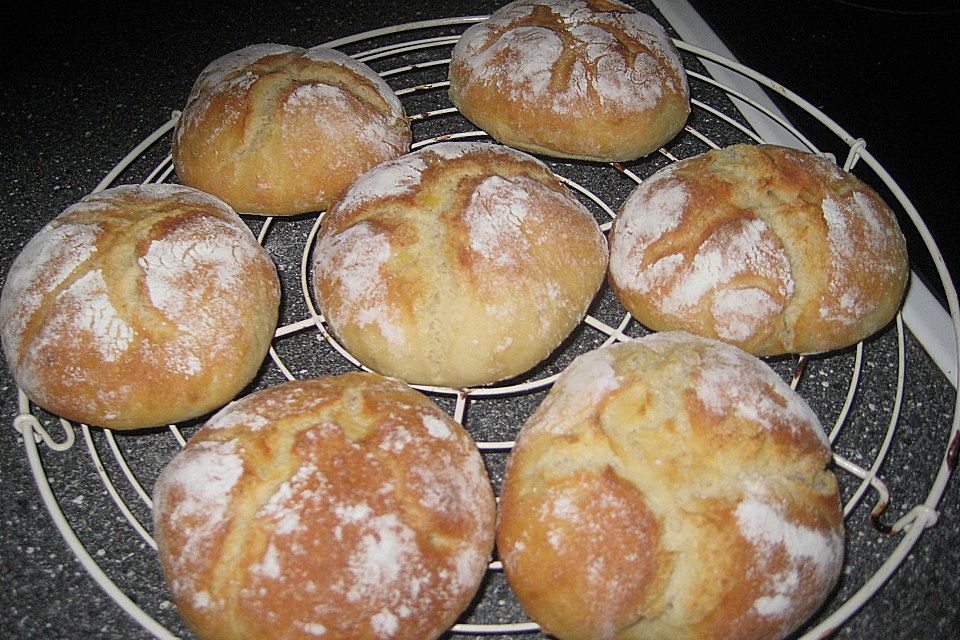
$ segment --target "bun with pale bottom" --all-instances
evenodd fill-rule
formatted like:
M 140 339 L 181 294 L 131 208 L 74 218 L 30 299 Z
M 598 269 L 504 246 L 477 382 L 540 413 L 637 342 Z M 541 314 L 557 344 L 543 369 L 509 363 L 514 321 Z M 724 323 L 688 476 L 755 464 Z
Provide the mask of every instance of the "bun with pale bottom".
M 119 429 L 153 427 L 200 416 L 227 403 L 255 377 L 270 346 L 276 328 L 281 290 L 275 265 L 244 222 L 229 206 L 211 195 L 178 184 L 124 185 L 89 195 L 60 214 L 29 241 L 11 267 L 0 300 L 0 331 L 7 363 L 18 385 L 35 403 L 61 417 L 86 424 Z
M 360 178 L 327 214 L 314 248 L 312 282 L 320 307 L 336 338 L 364 365 L 383 374 L 399 377 L 413 384 L 465 387 L 491 383 L 524 373 L 546 358 L 578 326 L 605 277 L 607 254 L 605 239 L 594 217 L 543 163 L 524 153 L 493 143 L 447 143 L 435 144 L 377 167 Z
M 671 164 L 639 184 L 622 206 L 610 234 L 610 284 L 623 304 L 642 324 L 657 331 L 682 330 L 730 342 L 758 356 L 824 352 L 853 345 L 885 327 L 898 311 L 910 275 L 905 242 L 894 213 L 871 188 L 827 159 L 793 149 L 770 145 L 733 145 Z
M 673 331 L 599 349 L 581 356 L 562 374 L 536 413 L 523 425 L 508 464 L 501 494 L 497 545 L 506 575 L 522 606 L 545 631 L 563 640 L 734 638 L 764 640 L 784 638 L 816 611 L 833 588 L 841 569 L 844 540 L 842 514 L 826 436 L 811 409 L 764 362 L 730 345 Z
M 468 433 L 426 397 L 401 382 L 366 372 L 285 383 L 244 397 L 217 413 L 164 469 L 154 487 L 154 525 L 160 561 L 175 603 L 186 622 L 203 640 L 350 638 L 432 639 L 446 631 L 471 601 L 486 571 L 493 542 L 495 501 L 480 454 Z
M 678 53 L 663 27 L 655 19 L 625 4 L 609 0 L 519 0 L 496 10 L 488 19 L 467 29 L 451 53 L 449 98 L 462 114 L 496 139 L 515 148 L 544 155 L 599 161 L 631 161 L 656 150 L 680 133 L 690 112 L 689 84 Z
M 175 128 L 172 156 L 180 182 L 217 195 L 241 213 L 285 216 L 326 209 L 358 176 L 376 164 L 396 157 L 408 151 L 412 133 L 403 107 L 391 88 L 369 67 L 336 50 L 323 47 L 308 49 L 276 44 L 255 44 L 225 55 L 210 63 L 197 79 Z

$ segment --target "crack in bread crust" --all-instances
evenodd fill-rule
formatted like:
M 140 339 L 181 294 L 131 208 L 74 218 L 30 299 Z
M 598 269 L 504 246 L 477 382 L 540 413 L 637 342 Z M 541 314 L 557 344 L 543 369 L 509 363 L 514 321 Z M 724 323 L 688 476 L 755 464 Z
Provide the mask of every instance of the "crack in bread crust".
M 105 227 L 98 235 L 95 253 L 79 264 L 48 293 L 32 315 L 23 334 L 18 363 L 21 367 L 30 345 L 41 332 L 54 308 L 58 305 L 58 297 L 88 273 L 95 271 L 103 272 L 108 297 L 123 321 L 131 325 L 140 326 L 146 336 L 152 339 L 167 339 L 176 331 L 175 326 L 153 306 L 142 284 L 143 269 L 137 266 L 141 242 L 150 238 L 154 228 L 166 221 L 192 216 L 196 214 L 175 203 L 156 203 L 132 208 L 118 199 L 106 199 L 112 206 L 111 210 L 94 212 L 82 210 L 58 219 L 55 224 L 94 224 Z
M 343 98 L 351 102 L 352 109 L 388 119 L 392 118 L 390 107 L 370 80 L 343 66 L 329 61 L 322 62 L 305 57 L 305 52 L 299 55 L 294 53 L 268 58 L 269 63 L 258 62 L 245 69 L 236 70 L 235 75 L 252 72 L 257 78 L 245 96 L 237 96 L 237 100 L 247 104 L 246 110 L 240 109 L 247 124 L 243 128 L 242 143 L 235 149 L 235 158 L 221 158 L 221 167 L 234 163 L 236 156 L 255 155 L 266 136 L 272 133 L 274 126 L 272 121 L 276 113 L 281 110 L 289 97 L 298 89 L 311 85 L 322 85 L 340 89 Z M 207 92 L 217 91 L 217 87 L 210 87 Z

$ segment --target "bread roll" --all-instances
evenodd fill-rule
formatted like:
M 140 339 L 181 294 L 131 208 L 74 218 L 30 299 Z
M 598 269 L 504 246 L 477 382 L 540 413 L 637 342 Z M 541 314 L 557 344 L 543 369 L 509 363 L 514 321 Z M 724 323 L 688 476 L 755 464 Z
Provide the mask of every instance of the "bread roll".
M 403 107 L 389 86 L 370 68 L 337 51 L 322 47 L 306 49 L 275 44 L 258 44 L 230 53 L 210 63 L 197 78 L 174 132 L 173 160 L 180 182 L 217 195 L 240 212 L 284 216 L 326 209 L 364 170 L 408 151 L 412 133 Z
M 641 323 L 654 330 L 680 329 L 730 342 L 756 355 L 823 352 L 850 346 L 883 328 L 897 313 L 909 276 L 905 241 L 893 212 L 872 189 L 825 158 L 788 148 L 768 145 L 736 145 L 687 159 L 666 167 L 640 184 L 624 203 L 611 232 L 610 284 L 623 304 Z
M 519 0 L 496 10 L 489 19 L 467 29 L 453 50 L 449 69 L 450 99 L 463 115 L 501 142 L 523 150 L 553 156 L 603 161 L 623 161 L 635 159 L 658 149 L 682 130 L 690 111 L 688 82 L 679 55 L 667 33 L 653 18 L 615 0 Z
M 340 376 L 290 382 L 246 396 L 216 414 L 162 472 L 154 487 L 154 527 L 162 569 L 182 617 L 202 639 L 389 638 L 396 640 L 436 638 L 448 628 L 469 603 L 485 573 L 493 545 L 495 501 L 479 452 L 467 432 L 423 395 L 398 381 L 367 373 L 351 373 Z
M 728 638 L 763 640 L 786 637 L 822 604 L 841 571 L 844 535 L 836 478 L 825 466 L 830 458 L 828 443 L 819 422 L 806 404 L 766 364 L 733 346 L 681 332 L 667 332 L 581 355 L 560 377 L 537 412 L 523 426 L 508 463 L 501 495 L 497 545 L 508 579 L 524 608 L 547 632 L 561 639 L 619 640 Z
M 34 403 L 68 420 L 115 429 L 150 427 L 193 418 L 225 404 L 253 379 L 269 348 L 276 327 L 280 294 L 278 276 L 273 262 L 245 224 L 230 207 L 214 197 L 190 188 L 167 183 L 144 186 L 122 186 L 89 195 L 64 211 L 29 241 L 12 265 L 0 300 L 0 331 L 7 363 L 18 385 Z
M 548 356 L 579 323 L 604 278 L 607 257 L 605 239 L 592 215 L 540 161 L 520 152 L 488 143 L 440 143 L 375 168 L 358 180 L 326 216 L 314 249 L 312 278 L 319 306 L 335 335 L 360 362 L 374 370 L 413 383 L 457 387 L 481 385 L 521 374 Z

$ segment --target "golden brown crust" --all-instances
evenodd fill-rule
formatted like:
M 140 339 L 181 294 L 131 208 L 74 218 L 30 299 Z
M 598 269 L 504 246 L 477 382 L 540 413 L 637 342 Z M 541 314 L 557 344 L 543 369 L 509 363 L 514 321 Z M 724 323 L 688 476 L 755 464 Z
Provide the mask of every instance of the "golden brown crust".
M 837 580 L 843 557 L 843 526 L 836 479 L 825 467 L 831 457 L 824 432 L 808 406 L 764 363 L 732 346 L 680 332 L 670 332 L 600 349 L 578 358 L 561 376 L 537 412 L 523 426 L 507 466 L 501 497 L 496 541 L 506 574 L 527 612 L 557 638 L 633 639 L 730 637 L 764 639 L 785 637 L 817 609 Z M 619 582 L 617 589 L 606 588 L 613 575 Z
M 240 212 L 273 215 L 289 215 L 325 209 L 363 172 L 379 163 L 396 157 L 408 150 L 412 133 L 404 109 L 392 90 L 370 68 L 337 51 L 321 47 L 307 49 L 271 44 L 249 46 L 213 61 L 198 77 L 174 133 L 173 159 L 180 181 L 221 197 Z
M 426 397 L 399 381 L 364 372 L 281 384 L 238 400 L 214 416 L 162 473 L 154 488 L 154 523 L 162 567 L 180 613 L 201 638 L 366 638 L 379 637 L 429 639 L 441 635 L 467 606 L 479 586 L 492 552 L 495 505 L 492 490 L 476 445 L 464 429 Z
M 652 18 L 618 2 L 590 0 L 523 0 L 505 5 L 485 21 L 467 29 L 452 52 L 450 67 L 450 97 L 461 113 L 498 140 L 513 147 L 545 155 L 603 161 L 627 161 L 646 155 L 673 138 L 682 128 L 690 111 L 688 82 L 677 52 L 663 28 Z
M 4 352 L 17 383 L 39 406 L 70 420 L 117 429 L 151 427 L 196 417 L 225 404 L 254 378 L 273 338 L 279 307 L 279 281 L 274 263 L 243 221 L 228 206 L 211 195 L 177 185 L 122 186 L 89 195 L 59 215 L 26 245 L 9 272 L 0 303 Z
M 523 373 L 547 356 L 578 324 L 603 280 L 606 266 L 606 242 L 594 218 L 543 164 L 527 155 L 498 145 L 479 143 L 440 143 L 378 167 L 362 177 L 326 215 L 314 249 L 312 279 L 319 306 L 335 334 L 361 363 L 379 372 L 417 383 L 457 387 L 484 384 Z
M 899 307 L 909 276 L 905 242 L 893 212 L 871 188 L 827 160 L 798 150 L 770 145 L 736 145 L 681 161 L 658 172 L 639 185 L 623 205 L 611 233 L 610 283 L 622 302 L 644 325 L 656 330 L 680 329 L 729 342 L 757 355 L 821 352 L 846 347 L 868 337 L 890 322 Z

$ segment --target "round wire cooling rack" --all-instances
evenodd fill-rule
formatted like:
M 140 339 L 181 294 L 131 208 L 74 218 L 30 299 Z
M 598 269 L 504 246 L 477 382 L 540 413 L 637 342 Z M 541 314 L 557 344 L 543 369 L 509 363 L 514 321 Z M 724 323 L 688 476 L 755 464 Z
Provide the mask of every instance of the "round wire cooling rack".
M 859 566 L 857 581 L 847 579 L 803 632 L 803 638 L 825 637 L 852 617 L 899 567 L 927 527 L 932 526 L 957 453 L 958 412 L 957 381 L 952 379 L 952 417 L 924 427 L 936 432 L 944 444 L 933 459 L 932 480 L 915 499 L 895 508 L 900 517 L 888 525 L 882 515 L 897 502 L 879 472 L 895 446 L 910 368 L 930 365 L 910 360 L 904 323 L 899 314 L 893 325 L 878 336 L 845 352 L 810 358 L 769 360 L 770 364 L 809 401 L 829 430 L 848 530 L 864 529 L 863 535 L 849 536 L 848 563 Z M 66 422 L 33 407 L 19 390 L 19 413 L 13 424 L 23 436 L 26 453 L 41 499 L 69 548 L 102 589 L 149 633 L 161 639 L 190 634 L 167 602 L 163 585 L 146 588 L 129 576 L 146 576 L 146 581 L 161 581 L 149 521 L 152 504 L 149 489 L 165 462 L 185 444 L 194 425 L 171 425 L 168 429 L 128 435 Z M 958 296 L 938 248 L 909 199 L 864 145 L 807 102 L 771 80 L 735 62 L 681 41 L 675 41 L 682 53 L 691 83 L 693 113 L 684 132 L 656 155 L 628 164 L 570 163 L 542 157 L 595 215 L 603 230 L 608 230 L 620 202 L 636 184 L 666 163 L 727 144 L 766 141 L 738 105 L 749 105 L 768 124 L 787 132 L 812 152 L 825 153 L 768 104 L 704 73 L 702 63 L 705 59 L 779 94 L 811 115 L 848 151 L 842 168 L 852 171 L 861 161 L 888 191 L 920 235 L 937 268 L 946 294 L 954 337 L 960 336 Z M 467 390 L 419 386 L 474 435 L 496 486 L 520 424 L 535 408 L 555 378 L 574 357 L 598 346 L 648 333 L 620 305 L 608 288 L 603 288 L 575 334 L 544 363 L 524 377 L 498 385 Z M 463 28 L 485 16 L 415 22 L 363 33 L 329 43 L 375 68 L 393 87 L 411 115 L 416 149 L 441 140 L 484 139 L 450 104 L 446 96 L 448 54 Z M 245 217 L 278 264 L 286 292 L 281 321 L 257 385 L 363 368 L 331 335 L 311 296 L 308 256 L 324 216 L 287 219 Z M 71 464 L 99 478 L 118 515 L 98 524 L 109 531 L 110 539 L 130 538 L 144 550 L 133 561 L 134 567 L 120 576 L 91 553 L 83 537 L 91 535 L 90 526 L 66 515 L 50 481 Z M 536 634 L 539 626 L 527 620 L 509 590 L 495 558 L 476 602 L 451 631 L 460 636 Z M 140 143 L 106 175 L 95 191 L 126 181 L 145 164 L 135 181 L 146 183 L 172 180 L 173 164 L 165 149 L 158 155 L 158 143 L 167 138 L 180 114 L 176 114 Z M 860 543 L 883 548 L 879 561 L 866 560 Z M 62 437 L 53 436 L 48 426 L 59 422 Z

